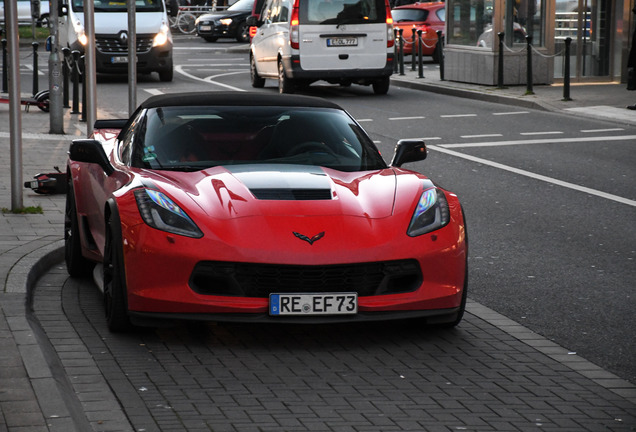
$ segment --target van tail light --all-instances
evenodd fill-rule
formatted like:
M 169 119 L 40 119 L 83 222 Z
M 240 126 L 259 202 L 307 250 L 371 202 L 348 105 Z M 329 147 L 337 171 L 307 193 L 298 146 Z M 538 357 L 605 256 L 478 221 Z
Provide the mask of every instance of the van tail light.
M 290 44 L 292 49 L 299 49 L 299 0 L 295 0 L 292 8 L 290 24 Z
M 391 12 L 391 7 L 389 3 L 389 0 L 385 0 L 386 21 L 387 29 L 387 48 L 393 48 L 395 41 L 394 37 L 393 24 L 393 20 Z
M 253 39 L 253 38 L 257 33 L 258 28 L 255 26 L 250 26 L 249 31 L 250 40 Z

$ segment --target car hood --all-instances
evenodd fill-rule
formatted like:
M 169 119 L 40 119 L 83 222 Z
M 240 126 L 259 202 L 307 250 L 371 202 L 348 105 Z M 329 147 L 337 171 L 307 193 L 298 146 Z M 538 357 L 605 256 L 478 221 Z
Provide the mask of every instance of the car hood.
M 357 216 L 369 219 L 385 218 L 392 215 L 396 199 L 397 173 L 391 168 L 380 170 L 350 173 L 319 167 L 291 165 L 238 165 L 230 167 L 218 167 L 196 172 L 154 172 L 154 182 L 180 204 L 186 212 L 204 212 L 208 217 L 224 219 L 258 216 Z M 407 194 L 415 196 L 417 190 L 421 191 L 421 179 L 414 179 L 413 186 L 415 190 Z
M 250 14 L 252 12 L 246 11 L 219 11 L 221 12 L 210 13 L 202 15 L 198 18 L 198 21 L 215 20 L 226 18 L 232 18 L 240 16 L 245 16 Z

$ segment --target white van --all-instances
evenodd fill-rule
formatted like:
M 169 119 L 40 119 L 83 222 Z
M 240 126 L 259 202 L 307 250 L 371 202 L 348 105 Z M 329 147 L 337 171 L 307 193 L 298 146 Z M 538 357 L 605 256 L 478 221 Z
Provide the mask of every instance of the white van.
M 142 73 L 158 72 L 161 81 L 167 82 L 173 80 L 173 62 L 172 55 L 173 41 L 164 0 L 136 0 L 137 72 Z M 128 15 L 125 0 L 114 1 L 110 0 L 94 0 L 94 12 L 96 55 L 96 68 L 98 73 L 128 73 Z M 84 28 L 83 0 L 69 0 L 65 25 L 60 30 L 60 42 L 67 45 L 73 50 L 77 50 L 83 53 L 87 41 Z M 169 11 L 175 15 L 178 11 L 178 7 Z
M 280 93 L 293 93 L 298 86 L 307 86 L 316 80 L 324 80 L 330 83 L 347 86 L 353 83 L 372 86 L 375 94 L 387 94 L 394 65 L 394 35 L 389 0 L 265 0 L 262 11 L 249 18 L 249 24 L 258 28 L 250 46 L 250 66 L 252 87 L 263 87 L 266 78 L 278 79 Z

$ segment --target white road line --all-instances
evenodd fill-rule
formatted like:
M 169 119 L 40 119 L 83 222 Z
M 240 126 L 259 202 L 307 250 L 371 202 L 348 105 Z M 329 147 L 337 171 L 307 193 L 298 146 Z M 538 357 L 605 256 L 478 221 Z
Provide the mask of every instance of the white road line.
M 504 112 L 492 113 L 492 115 L 499 116 L 510 115 L 514 115 L 529 114 L 529 112 L 527 111 L 518 111 L 514 112 Z
M 414 116 L 410 117 L 391 117 L 387 119 L 389 120 L 409 120 L 422 119 L 426 118 L 423 116 Z
M 574 190 L 632 206 L 636 208 L 636 201 L 582 186 L 534 173 L 524 170 L 512 167 L 488 160 L 465 154 L 437 146 L 428 145 L 427 148 L 457 157 L 517 174 Z
M 481 138 L 496 137 L 500 137 L 504 135 L 500 134 L 483 134 L 481 135 L 463 135 L 459 137 L 464 138 Z
M 605 142 L 610 141 L 627 141 L 636 140 L 636 135 L 629 135 L 625 136 L 614 136 L 592 137 L 563 138 L 543 139 L 514 140 L 512 141 L 500 141 L 477 143 L 466 143 L 446 144 L 442 144 L 439 146 L 446 148 L 459 148 L 482 147 L 490 147 L 514 145 L 543 144 L 569 143 L 574 142 L 584 142 L 601 141 Z
M 159 95 L 164 94 L 164 92 L 158 89 L 154 89 L 150 88 L 151 89 L 143 89 L 143 90 L 152 95 Z
M 206 83 L 217 85 L 233 91 L 245 92 L 246 90 L 225 84 L 219 82 L 213 81 L 214 78 L 220 76 L 229 75 L 231 74 L 223 74 L 215 76 L 205 78 L 205 79 L 197 77 L 184 71 L 183 66 L 179 65 L 175 67 L 175 71 L 181 74 L 194 80 L 199 81 Z
M 359 123 L 362 122 L 373 122 L 374 120 L 375 119 L 370 119 L 370 118 L 368 119 L 357 119 L 355 120 Z
M 541 132 L 526 132 L 520 133 L 520 135 L 525 136 L 547 135 L 556 134 L 563 134 L 563 132 L 561 131 L 545 131 Z
M 609 129 L 598 129 L 586 130 L 582 130 L 579 132 L 586 133 L 600 133 L 618 131 L 622 131 L 625 129 L 623 128 L 611 128 Z
M 454 115 L 440 115 L 441 118 L 453 118 L 470 117 L 475 117 L 478 115 L 476 114 L 458 114 Z

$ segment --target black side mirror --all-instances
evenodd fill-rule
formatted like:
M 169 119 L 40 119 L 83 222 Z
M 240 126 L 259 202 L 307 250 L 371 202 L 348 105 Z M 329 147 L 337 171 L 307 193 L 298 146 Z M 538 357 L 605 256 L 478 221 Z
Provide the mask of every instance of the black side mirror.
M 403 163 L 414 162 L 424 160 L 427 156 L 427 149 L 424 140 L 411 139 L 413 140 L 399 140 L 395 148 L 394 155 L 390 165 L 394 167 L 401 167 Z
M 69 149 L 69 159 L 78 162 L 91 163 L 98 164 L 109 177 L 114 172 L 114 168 L 110 163 L 101 142 L 91 139 L 79 139 L 72 142 Z

